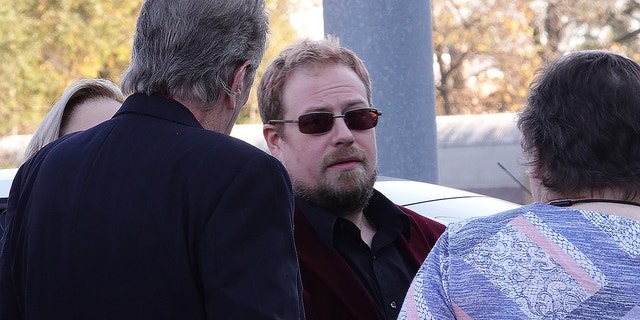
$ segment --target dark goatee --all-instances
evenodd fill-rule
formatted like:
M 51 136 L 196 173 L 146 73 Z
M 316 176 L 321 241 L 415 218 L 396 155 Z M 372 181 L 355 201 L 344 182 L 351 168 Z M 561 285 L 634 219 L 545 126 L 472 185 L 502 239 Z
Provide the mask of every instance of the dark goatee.
M 373 174 L 366 176 L 356 173 L 343 173 L 335 184 L 321 183 L 315 188 L 310 188 L 306 186 L 297 185 L 293 188 L 296 196 L 304 200 L 329 211 L 339 216 L 344 216 L 361 211 L 365 208 L 373 194 L 373 187 L 376 180 L 377 172 L 374 171 Z

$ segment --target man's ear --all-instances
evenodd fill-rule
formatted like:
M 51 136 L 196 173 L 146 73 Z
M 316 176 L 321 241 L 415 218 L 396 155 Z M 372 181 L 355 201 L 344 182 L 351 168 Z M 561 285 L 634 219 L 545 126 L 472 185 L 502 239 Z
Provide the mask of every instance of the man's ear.
M 238 100 L 243 104 L 245 103 L 244 95 L 248 97 L 248 92 L 249 88 L 244 88 L 245 84 L 245 77 L 250 66 L 249 60 L 244 62 L 244 63 L 236 68 L 234 72 L 232 82 L 230 88 L 231 92 L 231 96 Z
M 274 125 L 269 124 L 265 124 L 263 127 L 263 135 L 267 146 L 270 152 L 275 158 L 280 159 L 280 145 L 282 142 L 282 138 L 276 129 Z

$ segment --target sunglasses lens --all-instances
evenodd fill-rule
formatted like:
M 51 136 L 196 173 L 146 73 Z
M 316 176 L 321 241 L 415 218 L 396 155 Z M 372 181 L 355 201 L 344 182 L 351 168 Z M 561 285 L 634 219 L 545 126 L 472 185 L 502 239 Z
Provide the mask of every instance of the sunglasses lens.
M 298 124 L 300 132 L 306 134 L 314 134 L 323 133 L 329 131 L 332 127 L 334 119 L 333 118 L 333 114 L 324 112 L 318 112 L 316 113 L 312 113 L 301 115 L 298 119 Z
M 349 111 L 344 114 L 346 123 L 348 127 L 353 130 L 365 130 L 373 128 L 377 125 L 378 118 L 378 114 L 370 109 L 357 109 Z

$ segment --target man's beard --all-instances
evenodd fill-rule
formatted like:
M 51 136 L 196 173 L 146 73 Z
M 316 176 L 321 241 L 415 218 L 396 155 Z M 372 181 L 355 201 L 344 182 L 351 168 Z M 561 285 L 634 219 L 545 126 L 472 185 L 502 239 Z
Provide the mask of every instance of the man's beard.
M 339 176 L 333 179 L 321 179 L 316 186 L 311 186 L 305 185 L 293 179 L 294 191 L 296 196 L 315 205 L 328 210 L 339 216 L 346 216 L 360 211 L 365 208 L 373 194 L 373 188 L 377 175 L 377 170 L 374 169 L 370 174 L 369 162 L 365 160 L 362 162 L 364 170 L 356 170 L 340 173 Z

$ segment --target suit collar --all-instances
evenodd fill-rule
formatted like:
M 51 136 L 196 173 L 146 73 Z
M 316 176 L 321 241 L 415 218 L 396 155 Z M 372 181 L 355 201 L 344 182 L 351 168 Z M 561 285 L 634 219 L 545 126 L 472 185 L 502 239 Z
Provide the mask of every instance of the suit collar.
M 189 109 L 179 102 L 168 97 L 156 94 L 150 95 L 151 96 L 141 93 L 135 93 L 126 98 L 122 106 L 116 113 L 114 117 L 125 114 L 140 114 L 163 119 L 174 122 L 180 123 L 187 126 L 202 128 L 202 126 L 196 119 Z

